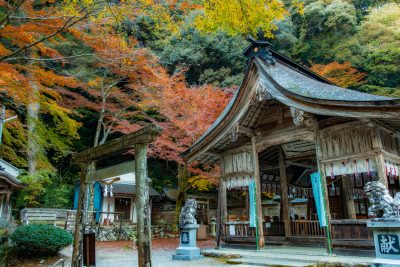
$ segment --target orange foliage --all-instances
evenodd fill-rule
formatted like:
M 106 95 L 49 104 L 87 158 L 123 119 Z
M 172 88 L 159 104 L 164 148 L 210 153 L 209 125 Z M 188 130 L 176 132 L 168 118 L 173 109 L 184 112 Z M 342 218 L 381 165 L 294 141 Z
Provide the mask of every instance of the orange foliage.
M 326 65 L 322 64 L 317 64 L 313 65 L 310 69 L 315 72 L 324 77 L 330 81 L 341 87 L 345 87 L 346 88 L 359 86 L 360 84 L 364 83 L 364 78 L 366 77 L 366 73 L 359 72 L 356 68 L 352 67 L 351 62 L 338 63 L 340 62 L 332 62 Z

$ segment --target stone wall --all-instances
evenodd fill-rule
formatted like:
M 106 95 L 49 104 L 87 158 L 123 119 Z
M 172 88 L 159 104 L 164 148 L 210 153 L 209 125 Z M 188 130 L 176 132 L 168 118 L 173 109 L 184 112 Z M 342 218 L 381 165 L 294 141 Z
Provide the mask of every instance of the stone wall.
M 97 227 L 91 228 L 97 233 L 96 240 L 101 241 L 129 240 L 136 241 L 137 237 L 137 229 L 136 225 L 123 225 L 120 232 L 119 226 L 115 225 L 116 226 L 101 226 L 98 234 L 97 231 Z M 175 230 L 173 225 L 170 224 L 166 225 L 152 225 L 152 238 L 170 238 L 178 236 L 178 234 Z

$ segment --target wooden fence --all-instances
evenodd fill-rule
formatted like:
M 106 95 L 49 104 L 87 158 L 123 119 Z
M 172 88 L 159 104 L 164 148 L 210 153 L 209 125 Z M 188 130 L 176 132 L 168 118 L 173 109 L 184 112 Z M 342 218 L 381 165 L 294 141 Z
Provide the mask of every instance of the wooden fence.
M 62 224 L 64 224 L 67 218 L 67 212 L 70 210 L 64 209 L 56 209 L 36 208 L 25 208 L 20 211 L 21 220 L 23 224 L 38 223 L 44 223 L 65 226 Z

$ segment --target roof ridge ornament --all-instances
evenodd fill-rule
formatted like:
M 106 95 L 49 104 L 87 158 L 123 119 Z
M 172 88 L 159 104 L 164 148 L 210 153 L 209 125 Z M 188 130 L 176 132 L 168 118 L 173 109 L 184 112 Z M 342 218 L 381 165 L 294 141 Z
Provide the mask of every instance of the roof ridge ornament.
M 253 36 L 249 35 L 248 35 L 246 39 L 250 42 L 249 46 L 244 50 L 243 55 L 250 58 L 253 57 L 259 57 L 267 61 L 269 64 L 273 65 L 277 62 L 276 61 L 273 57 L 271 52 L 270 51 L 271 45 L 272 47 L 271 43 L 266 40 L 256 40 Z

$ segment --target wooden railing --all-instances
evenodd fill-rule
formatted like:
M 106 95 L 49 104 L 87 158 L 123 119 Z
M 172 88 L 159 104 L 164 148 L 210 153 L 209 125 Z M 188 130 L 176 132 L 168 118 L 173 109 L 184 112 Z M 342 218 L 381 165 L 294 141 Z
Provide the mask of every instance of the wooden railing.
M 234 221 L 232 222 L 226 222 L 223 226 L 223 236 L 226 238 L 242 238 L 255 237 L 256 233 L 255 228 L 251 228 L 248 221 Z
M 366 220 L 332 220 L 331 223 L 332 241 L 334 246 L 359 247 L 373 247 L 373 238 L 371 230 L 367 228 Z M 255 228 L 250 228 L 248 221 L 233 221 L 223 224 L 222 235 L 226 242 L 254 242 L 256 234 Z M 314 240 L 323 240 L 326 234 L 325 228 L 320 228 L 318 220 L 296 220 L 290 222 L 290 228 L 291 232 L 289 238 L 295 238 L 310 237 Z M 283 222 L 273 222 L 269 224 L 263 223 L 264 231 L 264 236 L 285 236 Z
M 269 223 L 264 223 L 264 236 L 285 236 L 285 231 L 283 222 L 273 222 Z
M 366 247 L 373 247 L 373 234 L 370 228 L 367 227 L 367 220 L 332 220 L 331 222 L 333 243 L 334 245 L 343 246 Z
M 325 229 L 320 227 L 319 224 L 318 220 L 311 220 L 313 221 L 307 220 L 295 220 L 297 221 L 292 221 L 290 222 L 291 234 L 293 236 L 325 236 Z
M 255 228 L 250 227 L 249 221 L 233 221 L 231 222 L 226 222 L 223 226 L 223 236 L 230 239 L 235 238 L 241 239 L 250 238 L 255 238 L 256 234 Z M 285 236 L 284 230 L 284 226 L 282 222 L 273 222 L 268 224 L 263 223 L 264 236 Z

